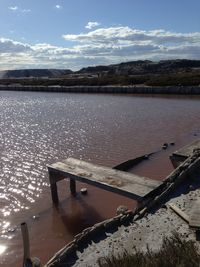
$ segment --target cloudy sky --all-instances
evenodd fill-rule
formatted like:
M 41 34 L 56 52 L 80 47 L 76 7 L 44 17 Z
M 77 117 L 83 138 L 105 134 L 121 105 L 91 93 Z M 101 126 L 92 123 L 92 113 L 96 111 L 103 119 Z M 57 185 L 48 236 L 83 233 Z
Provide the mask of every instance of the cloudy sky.
M 77 70 L 88 65 L 103 65 L 133 60 L 144 59 L 154 60 L 178 58 L 200 59 L 200 0 L 81 0 L 0 0 L 0 69 L 39 68 L 69 68 L 73 70 Z

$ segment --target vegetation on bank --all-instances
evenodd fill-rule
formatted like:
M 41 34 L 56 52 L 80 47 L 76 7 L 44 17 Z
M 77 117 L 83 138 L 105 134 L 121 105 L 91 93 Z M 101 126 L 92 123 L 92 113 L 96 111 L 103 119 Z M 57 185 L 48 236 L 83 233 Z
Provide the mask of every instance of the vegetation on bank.
M 29 85 L 34 86 L 95 86 L 118 85 L 129 85 L 160 86 L 200 86 L 200 71 L 194 71 L 192 72 L 179 73 L 169 74 L 156 74 L 134 75 L 104 75 L 97 77 L 92 77 L 94 76 L 88 77 L 87 75 L 78 77 L 79 76 L 74 76 L 55 78 L 34 78 L 0 79 L 0 85 L 20 85 L 25 86 Z
M 123 255 L 116 257 L 113 254 L 111 257 L 99 258 L 98 263 L 99 267 L 199 267 L 200 265 L 200 254 L 199 254 L 195 243 L 191 240 L 187 241 L 181 238 L 176 232 L 171 238 L 164 238 L 162 246 L 160 250 L 156 252 L 154 252 L 148 249 L 146 253 L 138 251 L 135 247 L 132 254 L 127 253 L 125 251 Z

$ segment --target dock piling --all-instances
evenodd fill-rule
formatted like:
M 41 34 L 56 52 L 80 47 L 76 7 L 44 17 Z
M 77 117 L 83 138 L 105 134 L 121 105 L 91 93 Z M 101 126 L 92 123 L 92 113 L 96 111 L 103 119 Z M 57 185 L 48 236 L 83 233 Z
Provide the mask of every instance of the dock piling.
M 52 183 L 50 184 L 51 190 L 52 200 L 55 205 L 58 204 L 59 201 L 57 189 L 57 183 L 55 182 L 56 183 Z
M 72 179 L 70 179 L 70 190 L 72 195 L 75 196 L 76 194 L 76 181 Z
M 24 221 L 22 224 L 21 222 L 21 230 L 23 241 L 24 252 L 23 263 L 23 267 L 41 267 L 41 263 L 39 258 L 35 257 L 32 257 L 31 259 L 30 253 L 30 249 L 29 234 L 27 225 Z
M 30 261 L 31 263 L 30 256 L 30 249 L 29 236 L 27 224 L 24 222 L 22 223 L 21 224 L 21 231 L 23 240 L 24 254 L 23 263 L 23 267 L 25 267 L 27 266 L 30 264 L 27 265 L 27 262 L 29 262 Z

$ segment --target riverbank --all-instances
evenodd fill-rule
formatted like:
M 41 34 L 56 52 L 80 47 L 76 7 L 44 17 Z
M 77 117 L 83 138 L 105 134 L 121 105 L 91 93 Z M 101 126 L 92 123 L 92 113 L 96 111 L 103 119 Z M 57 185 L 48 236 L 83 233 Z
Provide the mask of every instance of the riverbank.
M 33 86 L 29 85 L 25 86 L 17 85 L 0 85 L 0 91 L 24 91 L 47 92 L 55 92 L 78 93 L 87 93 L 120 94 L 156 94 L 189 95 L 200 95 L 200 86 L 121 86 L 117 85 L 107 86 Z

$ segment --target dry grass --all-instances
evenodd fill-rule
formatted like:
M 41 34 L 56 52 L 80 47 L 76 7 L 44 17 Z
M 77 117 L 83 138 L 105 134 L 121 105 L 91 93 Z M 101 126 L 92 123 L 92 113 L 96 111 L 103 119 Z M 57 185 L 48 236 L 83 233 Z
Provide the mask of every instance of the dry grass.
M 146 253 L 140 252 L 135 248 L 132 254 L 126 252 L 121 256 L 116 257 L 112 256 L 108 258 L 100 258 L 98 261 L 99 267 L 158 267 L 200 267 L 200 256 L 197 250 L 196 246 L 194 242 L 190 240 L 191 241 L 182 240 L 176 232 L 171 238 L 164 238 L 162 246 L 160 250 L 156 252 L 154 252 L 148 249 Z

